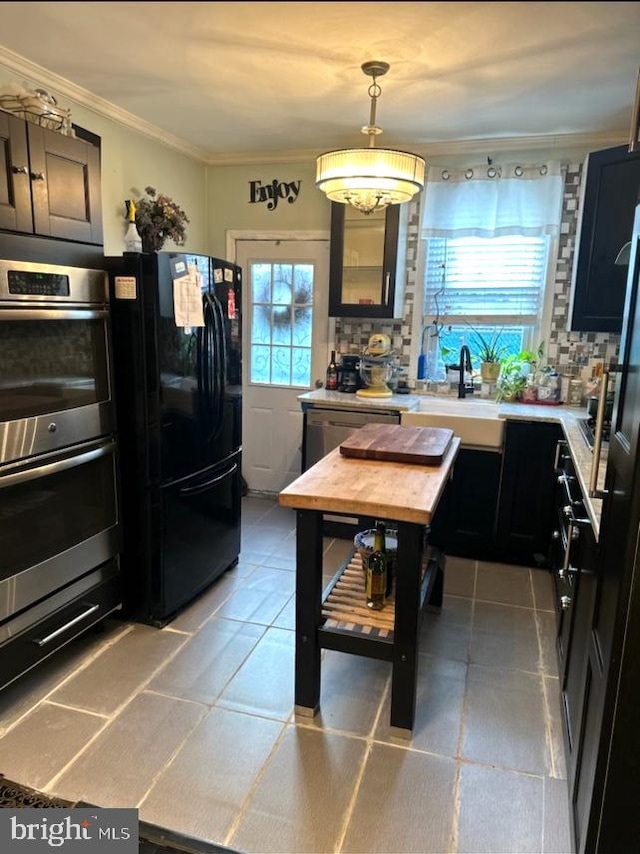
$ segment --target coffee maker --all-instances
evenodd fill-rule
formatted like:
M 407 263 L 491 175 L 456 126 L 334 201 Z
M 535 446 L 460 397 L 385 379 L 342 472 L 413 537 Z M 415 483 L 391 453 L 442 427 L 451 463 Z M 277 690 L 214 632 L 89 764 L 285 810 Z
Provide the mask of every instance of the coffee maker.
M 342 355 L 338 375 L 338 390 L 342 392 L 355 393 L 362 385 L 360 374 L 360 355 Z

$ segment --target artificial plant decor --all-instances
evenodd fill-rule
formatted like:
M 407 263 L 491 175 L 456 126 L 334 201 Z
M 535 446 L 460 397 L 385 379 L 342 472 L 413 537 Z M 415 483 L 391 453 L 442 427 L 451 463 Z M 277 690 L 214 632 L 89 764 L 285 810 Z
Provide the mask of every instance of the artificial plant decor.
M 142 242 L 142 248 L 144 252 L 160 251 L 166 240 L 170 240 L 179 246 L 184 245 L 186 237 L 185 225 L 191 221 L 181 207 L 165 194 L 157 194 L 156 189 L 148 185 L 145 189 L 146 196 L 141 197 L 136 204 L 135 223 Z

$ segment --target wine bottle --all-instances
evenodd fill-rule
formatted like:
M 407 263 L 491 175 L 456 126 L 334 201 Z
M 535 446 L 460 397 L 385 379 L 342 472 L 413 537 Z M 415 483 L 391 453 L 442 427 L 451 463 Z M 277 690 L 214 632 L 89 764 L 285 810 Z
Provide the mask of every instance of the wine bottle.
M 378 522 L 374 537 L 374 551 L 368 558 L 366 582 L 366 598 L 368 607 L 375 610 L 381 610 L 384 606 L 387 583 L 387 558 L 384 541 L 384 526 Z
M 393 578 L 392 577 L 392 569 L 390 557 L 386 547 L 386 528 L 385 523 L 376 521 L 376 528 L 381 529 L 382 539 L 382 551 L 384 552 L 386 560 L 386 582 L 385 595 L 387 599 L 391 595 Z
M 337 390 L 338 386 L 338 371 L 335 359 L 335 351 L 331 351 L 331 358 L 326 371 L 325 388 L 328 390 Z

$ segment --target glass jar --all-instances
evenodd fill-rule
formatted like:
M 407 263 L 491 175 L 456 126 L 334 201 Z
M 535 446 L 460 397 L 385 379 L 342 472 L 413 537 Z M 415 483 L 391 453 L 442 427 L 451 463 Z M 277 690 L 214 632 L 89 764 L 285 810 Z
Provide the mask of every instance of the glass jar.
M 535 403 L 538 399 L 538 390 L 535 376 L 533 374 L 529 374 L 526 379 L 526 383 L 522 393 L 522 401 L 525 403 Z
M 582 405 L 583 395 L 583 385 L 582 380 L 578 378 L 570 379 L 569 386 L 568 400 L 567 402 L 569 406 L 576 406 L 578 407 Z

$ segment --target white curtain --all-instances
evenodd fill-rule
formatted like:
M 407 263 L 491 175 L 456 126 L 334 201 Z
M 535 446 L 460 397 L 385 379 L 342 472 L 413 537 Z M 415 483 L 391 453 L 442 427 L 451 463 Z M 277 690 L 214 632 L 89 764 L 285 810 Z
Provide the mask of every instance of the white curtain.
M 486 238 L 509 235 L 540 236 L 544 235 L 555 236 L 559 234 L 564 182 L 559 161 L 530 166 L 517 163 L 510 164 L 473 166 L 461 169 L 430 167 L 423 198 L 422 213 L 422 237 L 462 237 L 473 236 Z

